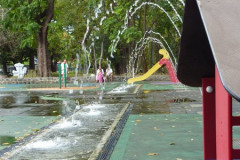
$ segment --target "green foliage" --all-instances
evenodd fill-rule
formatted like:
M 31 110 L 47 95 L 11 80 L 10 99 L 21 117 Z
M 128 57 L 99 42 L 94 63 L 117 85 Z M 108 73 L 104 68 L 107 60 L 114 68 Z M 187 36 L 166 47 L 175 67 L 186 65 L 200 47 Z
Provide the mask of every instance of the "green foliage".
M 11 0 L 0 0 L 0 3 L 2 7 L 7 9 L 8 11 L 2 22 L 2 25 L 6 28 L 13 32 L 23 33 L 25 35 L 20 43 L 20 48 L 29 47 L 37 47 L 36 36 L 37 32 L 38 33 L 42 23 L 45 17 L 41 16 L 44 11 L 48 5 L 48 0 L 34 0 L 30 1 L 24 0 L 17 1 Z
M 37 73 L 36 70 L 29 70 L 27 74 L 28 75 L 23 76 L 26 77 L 37 77 Z
M 86 56 L 82 50 L 82 41 L 88 50 L 91 45 L 91 64 L 94 64 L 93 49 L 94 48 L 96 58 L 100 58 L 102 50 L 101 46 L 103 41 L 103 58 L 102 63 L 106 66 L 106 58 L 112 61 L 111 65 L 117 70 L 123 71 L 126 67 L 130 55 L 136 45 L 143 36 L 145 32 L 151 30 L 162 35 L 170 46 L 175 56 L 179 49 L 179 43 L 180 39 L 172 23 L 163 11 L 155 6 L 149 5 L 144 6 L 137 11 L 132 17 L 128 16 L 127 29 L 120 35 L 119 43 L 115 47 L 113 42 L 121 31 L 123 31 L 123 27 L 126 22 L 125 18 L 127 12 L 136 1 L 117 0 L 114 4 L 112 0 L 104 0 L 97 17 L 95 17 L 96 11 L 101 0 L 55 0 L 54 18 L 48 26 L 49 30 L 48 35 L 49 49 L 53 63 L 66 57 L 68 61 L 72 61 L 76 60 L 76 53 L 80 54 L 80 64 L 87 63 Z M 9 10 L 1 24 L 8 30 L 9 35 L 17 32 L 18 34 L 14 34 L 17 38 L 20 44 L 14 43 L 18 46 L 13 51 L 9 49 L 9 46 L 4 46 L 4 53 L 16 54 L 27 47 L 37 49 L 36 36 L 43 21 L 44 17 L 39 16 L 46 8 L 48 4 L 48 0 L 0 0 L 1 6 Z M 154 55 L 154 60 L 158 62 L 159 58 L 158 51 L 161 47 L 158 43 L 153 42 L 145 43 L 143 48 L 138 53 L 144 52 L 142 58 L 139 58 L 139 62 L 148 68 L 151 68 L 151 52 L 153 49 Z M 149 1 L 159 5 L 164 8 L 180 31 L 182 24 L 169 4 L 163 0 L 153 0 Z M 170 1 L 180 15 L 183 16 L 183 6 L 180 1 L 170 0 Z M 147 37 L 152 37 L 157 39 L 165 46 L 167 45 L 159 35 L 152 34 L 148 34 Z M 140 0 L 138 4 L 134 7 L 132 11 L 145 1 Z M 114 47 L 114 58 L 109 57 Z M 89 31 L 87 32 L 87 19 L 90 21 L 89 26 Z M 83 38 L 86 32 L 86 36 L 84 43 Z M 110 3 L 112 5 L 113 13 L 111 10 Z M 3 52 L 0 48 L 0 54 Z
M 75 72 L 74 71 L 70 71 L 67 75 L 67 77 L 75 77 Z M 52 77 L 59 77 L 59 73 L 57 72 L 52 72 Z M 79 74 L 78 72 L 78 76 L 82 76 L 82 73 Z
M 126 41 L 126 43 L 129 43 L 135 40 L 139 40 L 142 36 L 142 32 L 138 30 L 139 29 L 135 27 L 131 27 L 127 29 L 126 30 L 123 35 L 123 36 Z

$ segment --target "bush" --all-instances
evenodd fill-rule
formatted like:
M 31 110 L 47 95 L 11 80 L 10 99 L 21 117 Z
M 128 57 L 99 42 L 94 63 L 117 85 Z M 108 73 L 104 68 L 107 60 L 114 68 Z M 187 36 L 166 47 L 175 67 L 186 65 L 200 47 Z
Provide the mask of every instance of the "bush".
M 35 70 L 28 70 L 27 75 L 23 76 L 26 77 L 37 77 L 37 71 Z
M 67 77 L 75 77 L 75 71 L 70 71 L 67 75 Z M 59 76 L 58 72 L 52 72 L 52 77 L 58 77 Z M 82 76 L 83 74 L 78 72 L 78 75 L 76 76 Z

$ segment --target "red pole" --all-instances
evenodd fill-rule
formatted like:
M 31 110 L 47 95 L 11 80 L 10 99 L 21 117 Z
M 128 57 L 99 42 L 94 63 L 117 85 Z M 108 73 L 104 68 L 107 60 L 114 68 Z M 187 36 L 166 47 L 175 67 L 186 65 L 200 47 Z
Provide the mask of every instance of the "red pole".
M 218 160 L 232 160 L 232 133 L 232 120 L 231 122 L 232 116 L 232 99 L 230 95 L 228 93 L 223 86 L 218 72 L 217 67 L 216 66 L 215 73 L 216 95 L 216 136 L 217 152 L 216 150 Z
M 161 65 L 165 65 L 163 64 L 167 65 L 165 67 L 167 68 L 169 75 L 169 79 L 170 77 L 171 82 L 178 83 L 179 83 L 179 80 L 178 80 L 174 69 L 169 59 L 166 59 L 164 58 L 160 60 L 159 63 Z
M 215 111 L 215 78 L 203 78 L 202 81 L 202 85 L 203 105 L 203 146 L 204 156 L 204 160 L 215 159 L 216 159 L 216 127 L 215 120 L 216 122 Z

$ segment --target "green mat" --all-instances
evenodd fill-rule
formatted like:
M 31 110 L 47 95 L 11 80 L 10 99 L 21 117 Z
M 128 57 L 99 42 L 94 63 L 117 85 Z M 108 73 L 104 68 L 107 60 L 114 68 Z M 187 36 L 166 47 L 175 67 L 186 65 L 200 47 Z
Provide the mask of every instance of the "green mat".
M 29 88 L 33 89 L 36 88 L 49 88 L 49 89 L 53 88 L 57 88 L 60 87 L 56 84 L 9 84 L 7 85 L 0 85 L 0 91 L 4 92 L 5 91 L 9 92 L 12 91 L 28 91 Z M 106 82 L 105 84 L 104 91 L 110 91 L 115 88 L 121 84 L 124 84 L 121 82 Z M 100 84 L 96 83 L 97 88 L 93 89 L 90 89 L 84 90 L 84 92 L 89 91 L 101 91 L 101 89 Z M 68 87 L 76 87 L 76 85 L 72 84 L 67 84 Z M 96 86 L 93 84 L 89 86 Z M 79 89 L 80 91 L 80 86 Z
M 38 131 L 41 128 L 45 126 L 47 126 L 58 119 L 60 117 L 54 116 L 0 116 L 0 150 L 1 150 L 16 142 L 17 141 L 21 140 L 22 138 L 31 134 Z
M 121 82 L 106 82 L 105 84 L 104 91 L 111 91 L 112 90 L 121 84 L 123 83 Z M 90 89 L 87 91 L 101 91 L 101 89 L 100 84 L 97 84 L 96 82 L 96 84 L 98 87 L 94 89 Z
M 111 160 L 197 160 L 203 159 L 202 142 L 202 117 L 197 114 L 161 114 L 155 115 L 131 115 L 130 116 L 114 150 L 111 157 Z
M 149 84 L 145 83 L 145 85 L 144 83 L 141 89 L 144 90 L 172 90 L 187 89 L 196 89 L 196 88 L 185 86 L 181 84 Z

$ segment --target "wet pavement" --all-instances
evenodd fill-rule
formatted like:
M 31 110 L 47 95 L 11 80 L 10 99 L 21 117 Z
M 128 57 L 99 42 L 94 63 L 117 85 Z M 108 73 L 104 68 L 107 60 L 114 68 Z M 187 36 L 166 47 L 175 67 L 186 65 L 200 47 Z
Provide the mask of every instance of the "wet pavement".
M 134 105 L 121 135 L 111 157 L 112 160 L 119 159 L 136 159 L 140 160 L 153 159 L 174 159 L 178 160 L 189 159 L 202 159 L 202 107 L 201 92 L 200 88 L 193 88 L 178 84 L 173 84 L 169 82 L 140 82 L 132 86 L 127 86 L 119 82 L 108 83 L 104 86 L 98 86 L 94 89 L 82 90 L 80 88 L 76 90 L 55 91 L 41 91 L 37 90 L 29 91 L 30 85 L 1 86 L 0 101 L 0 124 L 1 128 L 0 133 L 0 155 L 9 159 L 42 159 L 88 159 L 94 151 L 96 147 L 104 135 L 111 127 L 117 116 L 123 109 L 125 105 L 130 103 Z M 235 114 L 239 114 L 239 104 L 234 101 L 233 109 Z M 84 84 L 87 86 L 92 86 L 97 84 Z
M 140 115 L 132 114 L 130 116 L 111 157 L 111 160 L 121 159 L 122 160 L 188 160 L 198 160 L 203 159 L 202 146 L 202 137 L 201 120 L 201 116 L 197 114 L 146 114 Z
M 0 153 L 0 157 L 8 159 L 88 159 L 104 135 L 109 129 L 115 120 L 117 116 L 125 107 L 127 103 L 116 103 L 116 99 L 118 99 L 114 94 L 113 89 L 121 85 L 121 83 L 116 82 L 103 85 L 94 84 L 96 88 L 83 90 L 84 86 L 93 86 L 93 84 L 84 84 L 78 89 L 72 90 L 72 88 L 61 90 L 53 90 L 50 87 L 48 91 L 38 90 L 39 86 L 34 90 L 29 91 L 29 85 L 6 85 L 1 88 L 0 99 Z M 125 92 L 132 92 L 134 86 L 127 87 Z M 113 91 L 113 93 L 107 93 Z
M 139 99 L 132 101 L 135 105 L 124 128 L 111 156 L 111 160 L 121 159 L 128 160 L 157 160 L 161 159 L 166 160 L 182 160 L 203 159 L 202 132 L 202 105 L 201 88 L 193 88 L 175 84 L 154 82 L 143 84 L 138 94 Z M 233 144 L 235 148 L 239 147 L 239 141 L 240 139 L 237 133 L 239 133 L 239 127 L 235 127 L 233 130 L 234 143 Z M 240 107 L 239 103 L 233 100 L 233 113 L 239 115 Z

